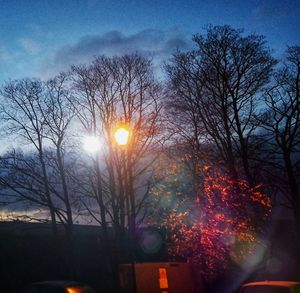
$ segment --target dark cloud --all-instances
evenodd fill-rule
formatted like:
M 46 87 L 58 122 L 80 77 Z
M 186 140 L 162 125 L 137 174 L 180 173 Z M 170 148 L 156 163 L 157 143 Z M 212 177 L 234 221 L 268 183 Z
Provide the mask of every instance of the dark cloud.
M 104 55 L 110 56 L 126 54 L 137 52 L 153 58 L 154 63 L 157 64 L 168 58 L 177 50 L 186 50 L 192 47 L 191 36 L 185 35 L 176 29 L 167 31 L 149 29 L 130 35 L 126 35 L 118 31 L 111 31 L 101 35 L 87 36 L 79 40 L 76 44 L 63 47 L 54 55 L 54 65 L 59 67 L 74 64 L 89 62 L 94 56 L 105 54 Z
M 286 19 L 300 18 L 300 3 L 298 0 L 296 1 L 288 1 L 277 2 L 279 1 L 273 2 L 266 2 L 260 5 L 253 10 L 253 14 L 256 20 L 264 22 L 277 22 Z

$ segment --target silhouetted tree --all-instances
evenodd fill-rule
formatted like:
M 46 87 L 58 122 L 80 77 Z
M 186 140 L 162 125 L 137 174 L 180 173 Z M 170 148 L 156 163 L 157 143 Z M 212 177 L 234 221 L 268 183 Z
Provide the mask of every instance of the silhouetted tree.
M 23 80 L 11 82 L 5 85 L 2 92 L 4 102 L 1 109 L 1 117 L 5 122 L 2 130 L 14 137 L 21 143 L 27 145 L 27 154 L 14 151 L 8 153 L 1 158 L 1 173 L 2 187 L 11 198 L 14 194 L 17 199 L 21 199 L 49 210 L 54 232 L 56 231 L 56 225 L 57 221 L 64 224 L 68 235 L 71 236 L 73 221 L 71 202 L 69 191 L 70 186 L 67 182 L 66 144 L 67 132 L 74 114 L 73 108 L 69 105 L 70 92 L 65 85 L 67 81 L 66 76 L 62 74 L 45 83 L 37 80 Z
M 4 86 L 1 93 L 2 95 L 1 116 L 6 133 L 13 136 L 18 139 L 22 138 L 24 140 L 20 143 L 28 144 L 36 150 L 38 154 L 38 160 L 41 167 L 42 179 L 44 191 L 44 202 L 46 202 L 50 213 L 53 232 L 56 233 L 56 219 L 54 203 L 50 193 L 48 176 L 45 159 L 45 118 L 42 113 L 43 96 L 44 92 L 43 83 L 38 80 L 33 80 L 26 79 L 19 81 L 11 81 Z
M 103 148 L 104 158 L 101 165 L 98 164 L 102 157 L 97 157 L 95 163 L 96 178 L 95 189 L 91 191 L 100 208 L 101 224 L 104 228 L 109 218 L 117 231 L 128 227 L 131 235 L 135 235 L 136 226 L 142 221 L 144 217 L 146 198 L 148 194 L 148 180 L 154 155 L 153 150 L 157 147 L 156 142 L 160 131 L 159 126 L 160 98 L 161 90 L 153 75 L 150 61 L 139 55 L 135 54 L 109 58 L 103 56 L 95 59 L 91 65 L 83 66 L 74 66 L 72 71 L 77 95 L 76 103 L 78 111 L 78 117 L 86 132 L 96 136 L 103 141 Z M 126 126 L 130 131 L 129 143 L 124 147 L 117 146 L 113 138 L 114 132 L 118 126 Z
M 172 90 L 167 106 L 172 108 L 176 116 L 183 115 L 186 125 L 182 125 L 179 134 L 183 128 L 194 141 L 195 148 L 199 149 L 200 143 L 205 140 L 214 145 L 218 155 L 225 163 L 233 177 L 237 178 L 241 170 L 236 161 L 240 160 L 245 175 L 250 184 L 254 183 L 249 161 L 251 152 L 250 145 L 250 139 L 255 127 L 252 120 L 257 107 L 257 97 L 269 80 L 270 73 L 275 62 L 265 44 L 264 38 L 256 35 L 242 36 L 241 31 L 233 29 L 228 26 L 209 26 L 206 35 L 195 35 L 193 39 L 197 47 L 194 51 L 175 54 L 172 61 L 166 67 Z M 199 154 L 194 159 L 200 158 Z
M 277 179 L 274 180 L 274 183 L 279 182 L 281 186 L 280 188 L 281 192 L 285 197 L 284 205 L 293 211 L 295 218 L 295 223 L 300 231 L 300 204 L 299 171 L 300 133 L 300 46 L 288 47 L 286 61 L 283 66 L 279 69 L 274 76 L 274 80 L 272 84 L 268 89 L 265 96 L 266 110 L 258 117 L 264 130 L 262 133 L 264 140 L 265 150 L 268 154 L 268 159 L 266 160 L 273 168 L 272 174 L 275 175 L 277 169 Z

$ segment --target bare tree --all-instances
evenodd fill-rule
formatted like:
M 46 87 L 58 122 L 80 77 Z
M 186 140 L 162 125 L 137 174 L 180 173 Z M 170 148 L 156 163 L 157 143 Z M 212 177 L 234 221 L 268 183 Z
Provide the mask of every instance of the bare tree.
M 50 80 L 46 84 L 47 90 L 47 94 L 45 98 L 45 108 L 42 113 L 45 120 L 46 128 L 45 137 L 51 142 L 54 147 L 55 154 L 50 162 L 54 163 L 54 167 L 59 175 L 59 180 L 61 187 L 61 200 L 63 201 L 63 205 L 65 209 L 65 213 L 61 214 L 65 219 L 61 222 L 66 224 L 66 229 L 69 236 L 73 235 L 72 234 L 73 219 L 71 198 L 69 190 L 67 168 L 65 160 L 71 160 L 71 155 L 67 158 L 65 153 L 72 154 L 72 147 L 67 144 L 68 132 L 71 123 L 75 114 L 75 110 L 70 103 L 71 95 L 69 90 L 66 85 L 68 81 L 66 74 L 60 74 L 60 75 Z
M 269 80 L 270 73 L 275 62 L 265 44 L 263 37 L 254 35 L 242 36 L 241 30 L 235 30 L 228 26 L 209 26 L 206 35 L 195 35 L 193 39 L 197 46 L 196 50 L 186 53 L 177 53 L 166 67 L 173 91 L 167 106 L 174 108 L 179 112 L 184 111 L 189 116 L 187 121 L 193 130 L 194 141 L 198 144 L 205 139 L 214 145 L 218 153 L 229 169 L 233 177 L 238 177 L 239 171 L 237 161 L 237 157 L 241 162 L 243 171 L 249 183 L 253 184 L 253 174 L 251 174 L 249 159 L 251 153 L 250 142 L 255 126 L 252 122 L 253 116 L 257 107 L 257 97 Z
M 39 205 L 49 210 L 54 231 L 56 231 L 56 221 L 65 224 L 67 234 L 71 237 L 73 220 L 69 190 L 69 186 L 67 182 L 66 151 L 67 132 L 74 114 L 73 108 L 69 105 L 70 92 L 65 85 L 67 81 L 66 76 L 62 74 L 46 83 L 35 80 L 22 80 L 9 83 L 3 89 L 4 103 L 1 110 L 2 118 L 5 122 L 3 131 L 15 137 L 19 142 L 28 145 L 25 154 L 13 151 L 7 154 L 1 158 L 2 186 L 10 196 L 15 195 L 17 199 L 29 202 L 33 205 Z M 70 147 L 68 153 L 72 152 Z
M 98 79 L 92 67 L 93 66 L 74 66 L 72 69 L 74 80 L 74 86 L 77 93 L 76 99 L 73 103 L 74 107 L 78 109 L 77 116 L 87 134 L 100 138 L 101 132 L 101 126 L 102 120 L 99 111 L 103 110 L 99 104 L 103 103 L 109 107 L 110 101 L 106 99 L 106 95 L 97 98 L 97 91 Z M 94 172 L 89 172 L 88 169 L 85 173 L 90 176 L 84 177 L 86 184 L 80 184 L 85 187 L 86 192 L 84 193 L 86 198 L 83 198 L 83 203 L 88 211 L 96 221 L 100 223 L 103 230 L 104 241 L 108 238 L 107 229 L 107 211 L 105 203 L 103 184 L 103 177 L 101 173 L 101 169 L 99 163 L 100 159 L 100 153 L 97 153 L 93 161 Z M 94 210 L 90 208 L 87 199 L 94 199 L 98 205 L 99 208 L 100 220 L 97 218 L 97 214 Z M 98 85 L 106 87 L 106 83 L 101 83 Z M 104 76 L 103 80 L 107 80 L 108 76 Z M 115 205 L 112 210 L 115 212 Z M 113 201 L 113 206 L 115 202 Z
M 102 225 L 110 218 L 115 228 L 129 227 L 131 235 L 135 235 L 136 225 L 145 218 L 143 214 L 148 192 L 147 184 L 142 189 L 141 184 L 146 181 L 145 177 L 153 160 L 153 151 L 159 132 L 159 120 L 160 104 L 159 100 L 161 91 L 160 87 L 154 79 L 152 74 L 151 63 L 146 58 L 136 55 L 108 58 L 103 56 L 96 58 L 90 66 L 79 66 L 73 67 L 74 81 L 78 96 L 76 101 L 79 108 L 78 116 L 86 131 L 102 138 L 105 143 L 105 157 L 101 175 L 100 170 L 96 171 L 98 180 L 96 185 L 102 192 L 97 192 L 95 197 L 98 201 L 100 195 L 99 205 Z M 120 147 L 115 143 L 113 135 L 118 126 L 127 126 L 130 130 L 130 138 L 128 144 L 124 147 Z M 100 168 L 97 162 L 96 170 Z
M 285 195 L 285 200 L 284 205 L 293 210 L 296 225 L 300 230 L 300 206 L 299 171 L 300 159 L 299 161 L 300 145 L 300 46 L 288 47 L 286 61 L 282 68 L 279 69 L 274 76 L 274 82 L 271 87 L 267 90 L 265 97 L 266 109 L 259 118 L 262 123 L 261 125 L 265 131 L 263 133 L 264 139 L 269 156 L 268 162 L 272 165 L 273 170 L 272 174 L 274 174 L 274 168 L 280 172 L 276 172 L 285 176 L 275 179 L 281 181 L 283 186 L 289 186 L 286 190 L 281 189 L 281 193 Z
M 45 159 L 45 140 L 44 136 L 45 132 L 45 118 L 41 113 L 44 90 L 42 81 L 25 79 L 20 81 L 11 81 L 4 86 L 2 90 L 2 96 L 3 102 L 1 106 L 1 116 L 6 133 L 12 136 L 16 139 L 19 137 L 23 139 L 23 142 L 36 150 L 38 154 L 38 159 L 41 167 L 42 179 L 44 191 L 44 201 L 49 209 L 53 232 L 56 233 L 56 217 L 54 204 L 50 194 L 49 181 Z

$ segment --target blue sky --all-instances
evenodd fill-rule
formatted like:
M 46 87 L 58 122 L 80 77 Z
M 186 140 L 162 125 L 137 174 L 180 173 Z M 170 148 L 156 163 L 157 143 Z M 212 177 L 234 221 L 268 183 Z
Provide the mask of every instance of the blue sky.
M 138 50 L 151 55 L 158 64 L 178 48 L 184 50 L 191 47 L 191 38 L 192 34 L 204 32 L 203 27 L 208 24 L 218 25 L 229 24 L 236 28 L 244 28 L 246 33 L 255 33 L 265 35 L 270 47 L 274 49 L 277 56 L 281 56 L 287 45 L 300 44 L 300 0 L 280 1 L 276 0 L 257 1 L 239 1 L 163 0 L 158 1 L 116 0 L 0 0 L 0 84 L 5 80 L 33 76 L 46 78 L 62 70 L 67 69 L 70 64 L 90 61 L 92 56 L 99 54 L 111 55 L 132 52 Z

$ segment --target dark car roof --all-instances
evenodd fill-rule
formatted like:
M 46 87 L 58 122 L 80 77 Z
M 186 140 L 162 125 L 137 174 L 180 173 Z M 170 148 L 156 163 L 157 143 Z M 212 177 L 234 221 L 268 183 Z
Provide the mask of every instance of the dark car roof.
M 262 281 L 258 282 L 252 282 L 244 284 L 243 287 L 252 286 L 276 286 L 287 287 L 291 287 L 299 285 L 300 287 L 300 282 L 292 281 Z

